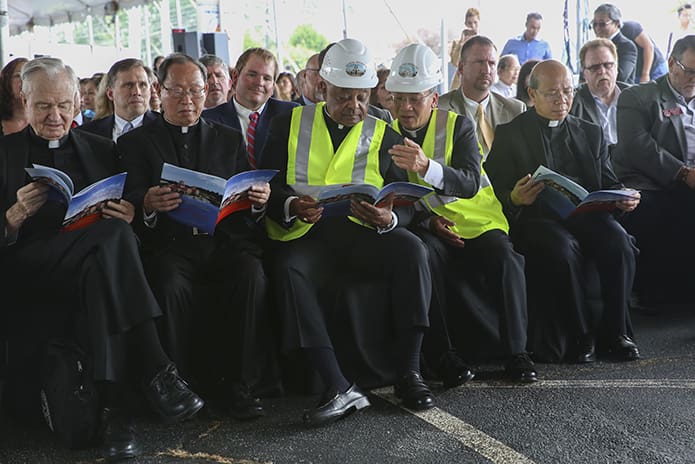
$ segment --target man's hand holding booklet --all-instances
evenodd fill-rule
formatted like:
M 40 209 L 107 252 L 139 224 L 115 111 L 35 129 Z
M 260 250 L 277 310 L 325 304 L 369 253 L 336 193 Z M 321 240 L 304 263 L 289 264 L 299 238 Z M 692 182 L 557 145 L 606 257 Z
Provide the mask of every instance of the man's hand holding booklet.
M 543 182 L 545 187 L 538 196 L 538 200 L 543 201 L 563 218 L 590 211 L 621 209 L 625 211 L 631 211 L 637 206 L 640 196 L 639 191 L 628 189 L 612 189 L 589 192 L 576 182 L 541 165 L 533 174 L 531 178 L 533 182 Z

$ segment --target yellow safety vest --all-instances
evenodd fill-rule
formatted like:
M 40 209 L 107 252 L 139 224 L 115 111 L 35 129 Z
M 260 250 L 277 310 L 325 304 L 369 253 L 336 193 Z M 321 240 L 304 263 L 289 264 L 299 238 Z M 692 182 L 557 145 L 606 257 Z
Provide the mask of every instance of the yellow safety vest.
M 381 188 L 384 182 L 379 169 L 379 152 L 387 124 L 383 121 L 369 116 L 364 120 L 352 127 L 337 149 L 333 146 L 323 113 L 325 101 L 313 106 L 300 106 L 293 109 L 287 148 L 288 152 L 286 183 L 292 187 L 298 195 L 308 195 L 315 198 L 322 187 L 333 184 L 366 183 Z M 296 239 L 306 234 L 313 225 L 296 219 L 289 228 L 266 217 L 266 227 L 269 237 L 274 240 L 285 241 Z
M 488 177 L 483 168 L 481 159 L 481 174 L 479 191 L 471 198 L 465 199 L 435 194 L 427 196 L 423 199 L 431 210 L 455 223 L 451 229 L 465 240 L 475 238 L 490 230 L 499 229 L 508 234 L 509 226 L 507 220 L 503 212 L 501 204 L 496 197 Z M 432 113 L 422 147 L 424 153 L 430 158 L 445 166 L 451 166 L 451 161 L 453 149 L 453 135 L 457 113 L 436 109 Z M 409 181 L 416 183 L 431 186 L 416 173 L 408 171 Z M 400 127 L 396 119 L 392 125 L 400 134 Z

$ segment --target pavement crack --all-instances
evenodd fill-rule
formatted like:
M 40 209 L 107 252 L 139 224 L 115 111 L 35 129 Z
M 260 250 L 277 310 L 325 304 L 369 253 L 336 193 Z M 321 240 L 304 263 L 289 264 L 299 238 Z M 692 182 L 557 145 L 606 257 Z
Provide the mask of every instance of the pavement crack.
M 273 464 L 269 461 L 265 462 L 243 459 L 239 459 L 202 452 L 197 452 L 193 453 L 180 449 L 169 449 L 166 451 L 157 453 L 156 456 L 165 456 L 174 457 L 180 459 L 204 459 L 215 463 L 224 464 Z

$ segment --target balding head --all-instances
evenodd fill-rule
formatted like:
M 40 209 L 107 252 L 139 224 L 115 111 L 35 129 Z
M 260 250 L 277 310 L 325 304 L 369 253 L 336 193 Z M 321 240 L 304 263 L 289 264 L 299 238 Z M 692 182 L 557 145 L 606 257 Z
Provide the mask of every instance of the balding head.
M 574 90 L 572 83 L 572 77 L 568 68 L 562 63 L 556 60 L 546 60 L 536 65 L 532 70 L 529 82 L 529 94 L 535 105 L 536 111 L 540 116 L 552 120 L 563 120 L 567 115 L 572 103 Z

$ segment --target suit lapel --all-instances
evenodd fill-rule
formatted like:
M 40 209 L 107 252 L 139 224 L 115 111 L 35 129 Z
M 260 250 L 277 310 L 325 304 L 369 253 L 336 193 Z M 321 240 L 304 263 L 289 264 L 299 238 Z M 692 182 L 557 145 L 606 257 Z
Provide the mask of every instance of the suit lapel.
M 153 145 L 164 162 L 171 164 L 178 165 L 178 160 L 175 147 L 171 139 L 171 136 L 164 123 L 163 118 L 160 119 L 148 125 L 142 129 L 150 133 L 148 138 Z
M 218 171 L 214 165 L 217 158 L 214 154 L 217 150 L 215 141 L 216 139 L 216 131 L 211 125 L 202 119 L 200 121 L 200 150 L 198 154 L 200 170 L 203 172 L 209 173 L 217 175 Z
M 520 141 L 524 140 L 528 140 L 528 155 L 533 166 L 531 170 L 535 170 L 540 165 L 548 166 L 547 155 L 540 131 L 539 124 L 534 111 L 528 111 L 524 113 L 523 112 L 520 121 L 522 134 L 519 139 Z M 535 136 L 530 135 L 535 133 Z
M 662 117 L 670 119 L 671 123 L 673 124 L 675 133 L 683 159 L 686 160 L 687 146 L 685 138 L 685 133 L 679 110 L 678 104 L 671 90 L 665 77 L 660 81 L 658 82 L 660 93 L 660 108 L 662 112 Z

